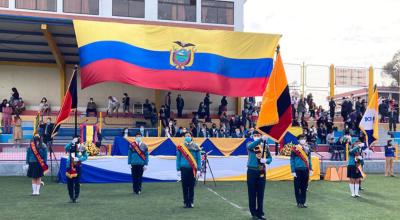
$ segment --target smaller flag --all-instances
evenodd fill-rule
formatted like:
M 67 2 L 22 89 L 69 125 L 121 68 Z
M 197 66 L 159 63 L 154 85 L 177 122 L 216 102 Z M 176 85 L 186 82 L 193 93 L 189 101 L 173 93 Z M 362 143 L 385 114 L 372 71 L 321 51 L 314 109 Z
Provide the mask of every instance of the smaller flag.
M 75 67 L 71 79 L 68 89 L 64 97 L 61 109 L 60 109 L 56 122 L 54 129 L 52 133 L 52 137 L 53 137 L 57 134 L 58 130 L 63 122 L 68 119 L 70 112 L 77 109 L 77 104 L 78 100 L 77 95 L 77 67 Z
M 378 103 L 378 92 L 376 87 L 376 85 L 372 96 L 369 100 L 368 106 L 366 111 L 365 112 L 359 125 L 359 127 L 364 134 L 365 134 L 367 147 L 371 146 L 375 141 L 379 139 L 379 133 L 378 108 L 379 104 Z
M 286 132 L 292 123 L 292 111 L 290 95 L 285 71 L 281 57 L 280 53 L 278 52 L 276 61 L 270 78 L 266 88 L 263 95 L 262 105 L 261 105 L 259 117 L 257 123 L 257 128 L 263 133 L 267 135 L 276 142 L 279 142 L 284 136 Z

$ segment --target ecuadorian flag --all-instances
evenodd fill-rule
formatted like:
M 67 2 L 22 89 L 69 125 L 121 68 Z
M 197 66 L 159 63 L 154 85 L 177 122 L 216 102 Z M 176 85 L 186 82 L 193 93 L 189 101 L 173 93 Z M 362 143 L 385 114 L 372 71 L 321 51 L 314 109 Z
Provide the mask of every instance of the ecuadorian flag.
M 378 92 L 376 87 L 375 86 L 374 92 L 372 96 L 369 100 L 368 107 L 360 122 L 359 127 L 361 130 L 365 135 L 366 139 L 366 143 L 368 147 L 372 145 L 375 141 L 379 139 L 379 129 L 378 108 L 379 104 L 378 101 Z
M 261 96 L 266 86 L 273 67 L 273 59 L 280 35 L 259 34 L 217 30 L 204 30 L 188 28 L 103 22 L 74 20 L 74 27 L 80 54 L 81 82 L 82 89 L 101 82 L 111 81 L 124 83 L 142 87 L 167 90 L 185 90 L 203 92 L 229 96 Z
M 289 88 L 284 67 L 280 53 L 278 53 L 274 68 L 271 75 L 270 81 L 267 86 L 263 95 L 263 98 L 257 123 L 257 128 L 262 132 L 267 135 L 276 142 L 280 142 L 283 137 L 292 124 L 292 111 L 290 95 Z

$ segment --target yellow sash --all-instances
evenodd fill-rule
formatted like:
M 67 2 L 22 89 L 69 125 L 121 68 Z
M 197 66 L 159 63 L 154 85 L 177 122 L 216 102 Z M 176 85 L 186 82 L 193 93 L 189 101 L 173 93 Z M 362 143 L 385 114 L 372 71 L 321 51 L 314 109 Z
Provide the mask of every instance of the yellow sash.
M 187 159 L 189 163 L 192 167 L 194 175 L 195 176 L 196 176 L 197 166 L 198 166 L 196 161 L 193 156 L 190 152 L 186 146 L 182 145 L 178 145 L 177 147 L 180 152 L 181 152 L 185 159 Z

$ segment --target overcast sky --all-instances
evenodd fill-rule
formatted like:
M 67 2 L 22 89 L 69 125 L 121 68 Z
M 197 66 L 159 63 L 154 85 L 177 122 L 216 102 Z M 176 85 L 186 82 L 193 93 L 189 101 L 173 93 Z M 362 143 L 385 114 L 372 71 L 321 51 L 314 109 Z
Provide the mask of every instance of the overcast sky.
M 245 32 L 279 33 L 283 35 L 280 42 L 283 59 L 287 63 L 305 63 L 329 65 L 332 63 L 341 66 L 354 66 L 367 67 L 371 65 L 375 67 L 380 67 L 390 60 L 396 51 L 400 49 L 400 0 L 246 0 L 244 12 Z

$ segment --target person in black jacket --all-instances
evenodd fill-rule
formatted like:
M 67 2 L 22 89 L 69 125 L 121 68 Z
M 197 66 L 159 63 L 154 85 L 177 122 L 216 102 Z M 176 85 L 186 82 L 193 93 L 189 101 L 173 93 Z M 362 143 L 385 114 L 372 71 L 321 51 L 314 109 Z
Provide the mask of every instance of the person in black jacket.
M 329 103 L 330 113 L 330 117 L 333 121 L 335 114 L 335 112 L 336 104 L 335 102 L 332 97 Z
M 40 132 L 41 130 L 40 136 L 44 137 L 43 138 L 43 142 L 48 146 L 51 146 L 51 142 L 53 141 L 52 134 L 54 127 L 54 122 L 53 124 L 50 117 L 48 117 L 46 123 L 42 123 L 40 126 Z
M 177 107 L 178 117 L 181 118 L 182 116 L 182 114 L 184 106 L 184 100 L 179 93 L 178 96 L 176 99 L 176 103 Z

